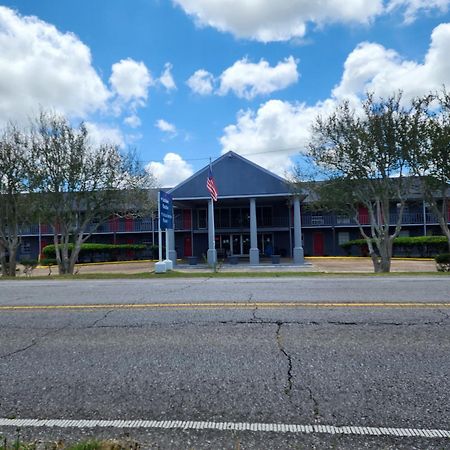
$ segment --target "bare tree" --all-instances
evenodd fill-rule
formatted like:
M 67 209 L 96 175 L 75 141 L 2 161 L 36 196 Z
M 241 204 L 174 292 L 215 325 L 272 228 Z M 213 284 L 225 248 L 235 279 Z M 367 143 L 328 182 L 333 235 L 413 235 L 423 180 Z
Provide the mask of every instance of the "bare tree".
M 411 141 L 414 119 L 414 110 L 401 107 L 401 95 L 395 95 L 385 99 L 376 100 L 369 94 L 362 104 L 362 111 L 357 113 L 350 106 L 348 102 L 341 103 L 328 118 L 318 117 L 313 127 L 312 139 L 309 146 L 309 156 L 320 172 L 323 182 L 315 184 L 320 204 L 335 211 L 340 211 L 352 217 L 358 225 L 361 234 L 366 241 L 373 264 L 375 272 L 390 272 L 393 241 L 400 233 L 409 179 L 405 175 L 405 156 Z M 390 206 L 393 201 L 398 205 L 396 221 L 392 228 L 390 222 Z M 360 212 L 362 206 L 368 214 L 362 219 Z
M 432 211 L 437 218 L 443 233 L 447 238 L 450 252 L 449 211 L 450 207 L 450 94 L 444 89 L 439 93 L 431 94 L 415 100 L 415 105 L 420 114 L 417 124 L 417 139 L 412 143 L 409 155 L 409 162 L 412 173 L 418 177 L 424 198 Z
M 0 254 L 0 259 L 3 276 L 15 276 L 16 272 L 17 254 L 20 245 L 23 228 L 31 219 L 33 211 L 32 198 L 28 194 L 28 185 L 30 165 L 29 154 L 29 141 L 23 132 L 15 125 L 11 123 L 5 129 L 0 138 Z M 8 263 L 6 256 L 6 249 L 8 254 Z
M 135 214 L 151 207 L 150 203 L 149 190 L 154 184 L 152 175 L 144 170 L 133 152 L 125 155 L 120 152 L 117 146 L 109 144 L 95 146 L 91 144 L 86 127 L 83 123 L 74 128 L 65 117 L 56 114 L 42 112 L 34 128 L 32 154 L 38 168 L 34 176 L 33 187 L 40 193 L 41 203 L 41 218 L 53 226 L 53 235 L 59 274 L 72 274 L 82 245 L 103 223 L 116 214 Z

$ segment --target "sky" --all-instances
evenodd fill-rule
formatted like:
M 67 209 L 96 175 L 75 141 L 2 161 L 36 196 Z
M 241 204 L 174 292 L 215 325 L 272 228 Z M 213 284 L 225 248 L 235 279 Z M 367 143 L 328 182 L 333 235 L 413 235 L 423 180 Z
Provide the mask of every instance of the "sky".
M 123 150 L 136 149 L 142 162 L 156 177 L 160 186 L 174 186 L 225 152 L 232 150 L 282 176 L 287 176 L 307 148 L 311 124 L 318 115 L 326 116 L 344 99 L 356 105 L 367 91 L 385 97 L 401 90 L 405 100 L 450 85 L 450 0 L 157 0 L 0 0 L 0 127 L 10 120 L 25 124 L 42 108 L 65 114 L 73 123 L 86 122 L 94 146 L 104 141 L 119 145 Z

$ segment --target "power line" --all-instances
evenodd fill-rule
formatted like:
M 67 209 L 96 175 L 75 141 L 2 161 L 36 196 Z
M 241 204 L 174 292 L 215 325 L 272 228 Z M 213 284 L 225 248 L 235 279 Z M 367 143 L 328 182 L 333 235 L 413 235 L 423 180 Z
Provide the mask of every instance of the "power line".
M 270 153 L 287 152 L 285 151 L 299 150 L 302 146 L 297 146 L 293 147 L 289 147 L 260 151 L 256 152 L 242 153 L 235 151 L 237 153 L 242 156 L 250 156 Z M 221 156 L 224 154 L 217 154 L 210 156 L 206 157 L 190 158 L 183 158 L 183 161 L 189 162 L 200 161 L 208 161 L 212 158 L 216 158 Z M 172 159 L 168 159 L 158 160 L 140 160 L 140 162 L 145 163 L 158 162 L 162 163 L 170 161 L 177 161 L 176 159 Z

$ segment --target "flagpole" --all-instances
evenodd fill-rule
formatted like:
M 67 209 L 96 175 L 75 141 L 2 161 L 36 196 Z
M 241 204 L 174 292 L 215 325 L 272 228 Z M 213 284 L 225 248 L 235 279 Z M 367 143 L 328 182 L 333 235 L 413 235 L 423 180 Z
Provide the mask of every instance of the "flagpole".
M 214 210 L 214 201 L 212 197 L 211 196 L 210 201 L 212 206 L 211 207 L 212 215 L 211 213 L 212 231 L 212 247 L 214 251 L 215 249 L 215 229 Z M 211 159 L 210 157 L 210 159 L 210 171 L 212 166 Z
M 207 188 L 211 195 L 208 202 L 208 249 L 207 260 L 209 265 L 215 268 L 217 261 L 217 257 L 215 247 L 215 236 L 214 213 L 214 199 L 217 198 L 217 193 L 212 175 L 212 165 L 210 157 L 209 169 L 209 173 L 207 179 Z

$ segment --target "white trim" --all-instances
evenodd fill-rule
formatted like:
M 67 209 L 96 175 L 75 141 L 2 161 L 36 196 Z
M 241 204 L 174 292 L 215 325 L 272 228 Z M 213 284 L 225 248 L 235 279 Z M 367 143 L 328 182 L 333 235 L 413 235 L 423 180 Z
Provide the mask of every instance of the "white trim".
M 236 195 L 224 196 L 220 195 L 218 201 L 225 199 L 232 199 L 251 198 L 278 197 L 284 198 L 285 197 L 294 197 L 299 195 L 292 193 L 278 193 L 276 194 L 250 194 Z M 209 200 L 209 195 L 204 197 L 173 197 L 174 202 L 175 201 L 198 200 Z
M 85 429 L 90 428 L 110 428 L 153 429 L 203 430 L 240 431 L 287 433 L 345 435 L 376 436 L 409 437 L 432 438 L 450 438 L 450 430 L 437 429 L 397 428 L 376 427 L 320 425 L 318 424 L 308 425 L 273 423 L 224 422 L 167 420 L 88 420 L 56 419 L 16 419 L 0 418 L 0 427 L 26 427 L 39 428 L 48 427 Z

